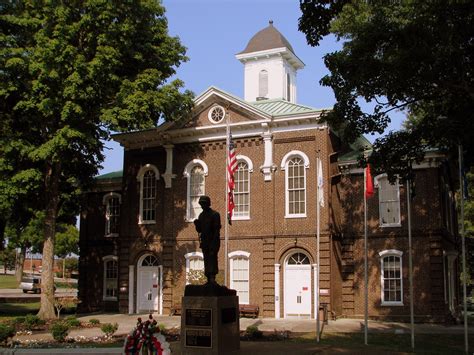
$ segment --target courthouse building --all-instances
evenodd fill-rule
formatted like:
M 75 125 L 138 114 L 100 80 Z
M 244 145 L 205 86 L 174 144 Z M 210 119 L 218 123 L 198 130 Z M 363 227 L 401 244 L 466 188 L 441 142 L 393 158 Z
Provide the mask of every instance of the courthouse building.
M 235 174 L 235 207 L 232 225 L 228 229 L 228 250 L 225 256 L 223 227 L 219 261 L 222 278 L 226 257 L 228 270 L 228 286 L 237 290 L 240 304 L 259 306 L 259 316 L 281 318 L 315 318 L 316 277 L 319 266 L 321 303 L 336 317 L 362 317 L 364 313 L 364 246 L 363 171 L 356 161 L 361 149 L 370 148 L 370 143 L 362 137 L 353 144 L 346 144 L 329 125 L 320 121 L 321 110 L 297 103 L 297 72 L 305 66 L 284 36 L 271 23 L 253 37 L 236 57 L 244 66 L 244 99 L 212 86 L 195 98 L 195 108 L 184 123 L 164 123 L 157 128 L 114 135 L 114 139 L 124 147 L 123 171 L 98 176 L 96 187 L 86 194 L 81 214 L 79 299 L 82 311 L 106 310 L 132 314 L 152 311 L 166 315 L 181 303 L 185 286 L 193 273 L 203 269 L 202 255 L 193 221 L 201 211 L 197 201 L 204 194 L 210 196 L 213 208 L 219 212 L 224 226 L 226 205 L 226 117 L 229 123 L 238 156 L 238 168 Z M 431 151 L 422 163 L 416 166 L 416 195 L 412 201 L 412 220 L 415 315 L 416 320 L 445 320 L 455 313 L 459 299 L 458 280 L 458 246 L 453 184 L 447 157 Z M 409 320 L 407 204 L 405 182 L 389 183 L 385 174 L 374 176 L 375 195 L 368 202 L 369 317 L 379 319 Z M 317 265 L 317 157 L 322 160 L 324 207 L 320 207 L 320 266 Z

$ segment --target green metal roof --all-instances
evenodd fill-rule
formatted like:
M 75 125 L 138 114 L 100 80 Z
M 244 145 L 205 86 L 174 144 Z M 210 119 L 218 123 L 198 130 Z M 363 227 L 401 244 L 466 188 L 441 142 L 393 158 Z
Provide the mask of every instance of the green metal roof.
M 97 176 L 96 179 L 101 180 L 111 179 L 115 179 L 122 178 L 123 174 L 123 170 L 118 171 L 112 172 Z
M 281 99 L 271 99 L 269 100 L 264 100 L 252 102 L 250 104 L 255 107 L 265 112 L 274 116 L 305 113 L 317 112 L 322 111 L 317 109 L 307 106 L 291 103 L 285 100 Z

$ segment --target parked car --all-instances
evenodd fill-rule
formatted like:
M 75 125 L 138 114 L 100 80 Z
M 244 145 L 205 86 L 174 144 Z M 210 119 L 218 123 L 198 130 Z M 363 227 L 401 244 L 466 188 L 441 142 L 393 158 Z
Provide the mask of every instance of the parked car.
M 30 291 L 34 293 L 41 293 L 41 278 L 38 276 L 23 276 L 20 285 L 20 289 L 22 289 L 23 293 L 28 293 L 26 292 Z

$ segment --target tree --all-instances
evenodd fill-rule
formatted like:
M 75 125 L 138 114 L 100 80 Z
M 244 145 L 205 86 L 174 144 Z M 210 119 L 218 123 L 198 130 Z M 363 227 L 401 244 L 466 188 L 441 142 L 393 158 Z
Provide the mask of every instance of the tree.
M 104 157 L 102 153 L 103 141 L 108 139 L 112 131 L 122 131 L 154 127 L 159 120 L 175 121 L 185 116 L 192 106 L 192 94 L 181 90 L 183 83 L 178 80 L 170 81 L 180 63 L 186 60 L 185 49 L 176 38 L 168 35 L 164 9 L 157 0 L 115 2 L 96 0 L 61 2 L 31 1 L 3 2 L 0 6 L 0 110 L 2 117 L 0 143 L 2 151 L 0 170 L 7 171 L 16 188 L 33 190 L 38 193 L 39 210 L 44 212 L 43 239 L 43 291 L 38 315 L 42 318 L 54 318 L 53 259 L 57 219 L 61 210 L 71 211 L 75 205 L 67 204 L 92 182 Z M 13 157 L 25 163 L 11 169 Z
M 331 34 L 344 43 L 342 49 L 325 55 L 324 62 L 331 73 L 321 79 L 322 85 L 332 87 L 337 101 L 332 112 L 324 113 L 324 118 L 349 141 L 353 141 L 360 135 L 370 133 L 383 133 L 390 120 L 390 111 L 402 110 L 417 117 L 416 123 L 404 131 L 393 132 L 374 142 L 372 160 L 392 177 L 396 174 L 406 176 L 411 173 L 408 162 L 420 161 L 427 147 L 435 147 L 454 152 L 459 142 L 465 149 L 467 166 L 472 165 L 474 154 L 474 121 L 472 117 L 474 106 L 473 64 L 474 58 L 474 3 L 470 1 L 425 2 L 420 0 L 387 2 L 358 0 L 350 1 L 332 1 L 300 0 L 302 15 L 299 21 L 299 29 L 305 33 L 308 43 L 314 46 L 326 35 Z M 364 101 L 371 103 L 372 110 L 364 111 L 360 105 Z

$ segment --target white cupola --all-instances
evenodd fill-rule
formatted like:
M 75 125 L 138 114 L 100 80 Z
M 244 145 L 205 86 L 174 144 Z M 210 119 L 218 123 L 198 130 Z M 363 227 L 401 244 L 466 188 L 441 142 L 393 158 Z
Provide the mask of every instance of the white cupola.
M 288 41 L 273 25 L 273 21 L 269 21 L 269 26 L 260 31 L 252 37 L 244 50 L 236 55 L 236 58 L 244 64 L 244 99 L 249 102 L 267 99 L 283 99 L 296 104 L 296 74 L 297 70 L 303 68 L 304 64 L 295 54 L 291 45 Z

